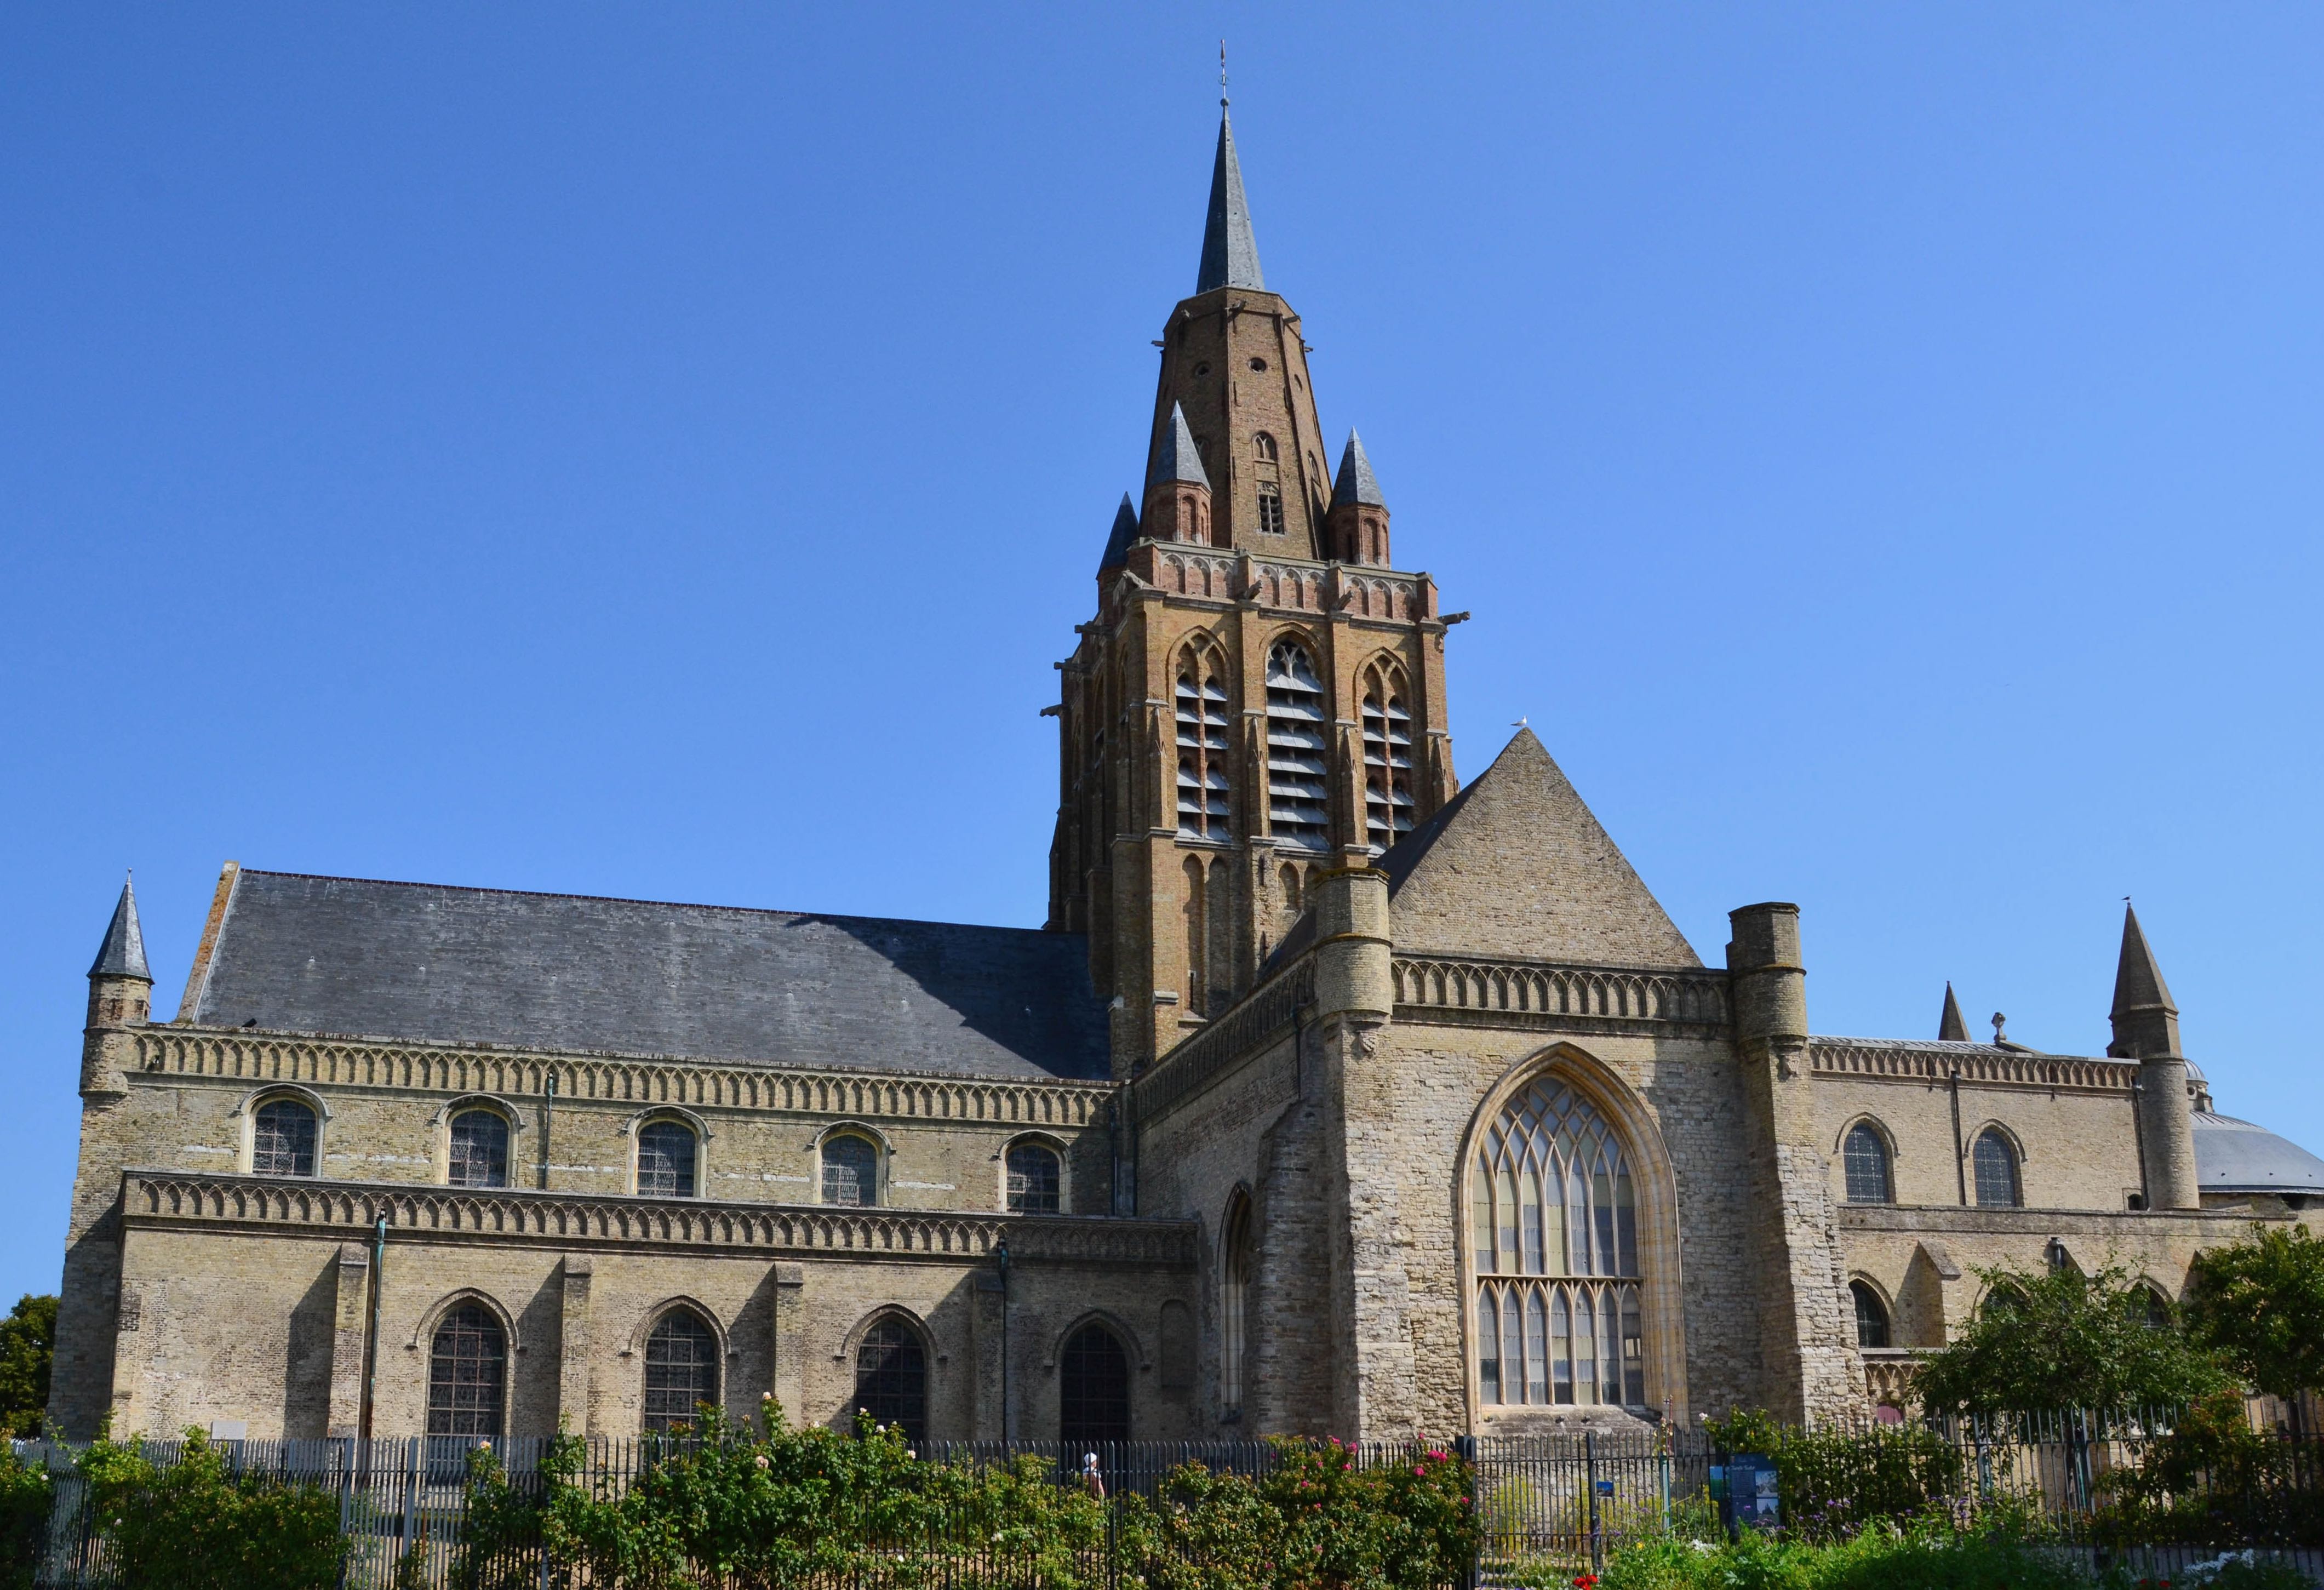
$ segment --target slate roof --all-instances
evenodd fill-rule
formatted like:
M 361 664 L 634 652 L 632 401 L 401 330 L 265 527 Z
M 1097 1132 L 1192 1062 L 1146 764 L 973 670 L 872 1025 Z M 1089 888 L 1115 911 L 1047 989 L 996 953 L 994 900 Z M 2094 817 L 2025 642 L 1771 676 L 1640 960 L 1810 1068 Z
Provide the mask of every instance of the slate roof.
M 1223 286 L 1266 290 L 1225 102 L 1222 100 L 1222 117 L 1198 276 L 1197 295 Z
M 1351 429 L 1334 484 L 1331 505 L 1336 507 L 1348 504 L 1385 507 L 1385 503 L 1365 450 L 1356 431 Z
M 1100 572 L 1122 566 L 1126 561 L 1127 551 L 1139 536 L 1139 517 L 1129 494 L 1125 493 L 1110 530 L 1109 537 L 1100 564 Z
M 150 982 L 152 978 L 142 940 L 142 932 L 134 893 L 134 881 L 125 881 L 98 952 L 87 975 L 93 978 L 101 976 L 139 978 Z
M 434 1040 L 1005 1078 L 1104 1078 L 1109 1073 L 1107 1021 L 1088 975 L 1085 937 L 1035 930 L 310 876 L 244 869 L 235 873 L 213 941 L 197 964 L 180 1019 L 216 1026 Z

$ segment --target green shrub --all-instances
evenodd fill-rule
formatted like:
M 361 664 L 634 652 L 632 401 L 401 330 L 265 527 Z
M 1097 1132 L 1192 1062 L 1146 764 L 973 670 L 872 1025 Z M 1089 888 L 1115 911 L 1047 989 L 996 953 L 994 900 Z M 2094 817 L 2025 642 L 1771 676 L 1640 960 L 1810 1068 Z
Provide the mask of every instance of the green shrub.
M 335 1494 L 313 1485 L 284 1483 L 266 1474 L 234 1475 L 225 1454 L 198 1429 L 189 1429 L 180 1459 L 166 1465 L 153 1464 L 135 1447 L 103 1439 L 84 1454 L 80 1463 L 101 1538 L 122 1583 L 143 1590 L 332 1590 L 347 1555 Z
M 1819 1540 L 1846 1537 L 1875 1522 L 1905 1523 L 1957 1502 L 1966 1488 L 1965 1459 L 1958 1447 L 1936 1433 L 1919 1427 L 1892 1426 L 1851 1432 L 1810 1430 L 1780 1425 L 1763 1410 L 1746 1410 L 1705 1426 L 1715 1446 L 1728 1453 L 1753 1453 L 1772 1458 L 1777 1470 L 1783 1523 L 1788 1530 Z
M 2138 1465 L 2102 1475 L 2093 1528 L 2098 1539 L 2119 1546 L 2160 1543 L 2234 1546 L 2257 1541 L 2283 1546 L 2324 1545 L 2324 1495 L 2319 1495 L 2312 1464 L 2294 1465 L 2298 1451 L 2274 1434 L 2253 1429 L 2243 1397 L 2230 1393 L 2206 1398 L 2184 1410 L 2169 1432 L 2150 1442 Z
M 12 1445 L 0 1445 L 0 1590 L 30 1590 L 46 1539 L 47 1525 L 52 1500 L 52 1487 L 45 1468 L 21 1461 Z
M 1848 1539 L 1820 1542 L 1792 1536 L 1747 1533 L 1731 1544 L 1669 1534 L 1625 1546 L 1609 1558 L 1601 1590 L 2092 1590 L 2088 1575 L 2013 1534 L 1965 1532 L 1932 1514 L 1901 1524 L 1877 1521 Z

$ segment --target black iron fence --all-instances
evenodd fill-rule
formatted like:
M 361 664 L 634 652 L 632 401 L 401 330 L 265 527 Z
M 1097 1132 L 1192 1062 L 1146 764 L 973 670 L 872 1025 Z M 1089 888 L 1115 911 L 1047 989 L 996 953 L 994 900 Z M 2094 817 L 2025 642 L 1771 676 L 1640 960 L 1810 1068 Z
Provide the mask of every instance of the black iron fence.
M 1784 1527 L 1809 1533 L 1848 1534 L 1873 1519 L 1942 1515 L 1962 1523 L 2006 1519 L 2059 1548 L 2169 1577 L 2191 1560 L 2248 1546 L 2288 1554 L 2324 1584 L 2324 1468 L 2312 1441 L 2290 1429 L 2193 1430 L 2170 1415 L 2060 1415 L 1788 1434 L 1779 1453 Z M 1462 1578 L 1489 1584 L 1549 1567 L 1597 1568 L 1628 1540 L 1674 1530 L 1713 1537 L 1728 1460 L 1702 1432 L 1641 1428 L 1530 1437 L 1461 1438 L 1448 1445 L 1465 1463 L 1480 1544 Z M 220 1444 L 235 1472 L 313 1487 L 333 1498 L 350 1552 L 344 1583 L 353 1590 L 448 1587 L 470 1529 L 470 1453 L 489 1447 L 517 1497 L 540 1494 L 549 1440 L 420 1437 L 386 1440 L 232 1441 Z M 896 1571 L 881 1582 L 935 1589 L 1058 1582 L 1111 1589 L 1130 1576 L 1119 1534 L 1126 1496 L 1155 1497 L 1172 1471 L 1194 1463 L 1214 1474 L 1266 1474 L 1287 1461 L 1282 1445 L 1242 1441 L 1101 1443 L 922 1442 L 917 1460 L 987 1471 L 1028 1456 L 1042 1460 L 1049 1484 L 1084 1487 L 1085 1459 L 1095 1454 L 1103 1523 L 1038 1569 L 989 1542 L 966 1517 L 881 1547 Z M 70 1449 L 34 1443 L 18 1450 L 49 1467 L 55 1494 L 39 1582 L 93 1589 L 114 1585 L 106 1530 Z M 693 1448 L 686 1441 L 648 1437 L 586 1441 L 576 1481 L 598 1495 L 615 1495 Z M 500 1582 L 563 1583 L 521 1539 L 508 1544 L 530 1564 Z M 1351 1448 L 1360 1467 L 1412 1461 L 1416 1447 L 1404 1443 Z M 182 1456 L 183 1443 L 154 1440 L 141 1448 L 150 1462 L 167 1466 Z

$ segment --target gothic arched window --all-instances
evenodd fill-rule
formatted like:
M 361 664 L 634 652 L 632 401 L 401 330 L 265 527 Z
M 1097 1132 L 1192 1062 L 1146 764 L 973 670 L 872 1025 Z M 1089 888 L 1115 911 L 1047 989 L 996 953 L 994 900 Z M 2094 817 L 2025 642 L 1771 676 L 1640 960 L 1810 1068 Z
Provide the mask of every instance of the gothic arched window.
M 1488 1131 L 1471 1173 L 1480 1401 L 1489 1407 L 1551 1404 L 1643 1406 L 1646 1397 L 1641 1290 L 1634 1179 L 1625 1150 L 1594 1106 L 1563 1083 L 1544 1077 L 1519 1091 Z
M 1889 1346 L 1891 1335 L 1888 1311 L 1876 1291 L 1865 1282 L 1858 1280 L 1850 1283 L 1858 1346 L 1868 1348 L 1886 1348 Z
M 854 1406 L 881 1424 L 899 1427 L 909 1440 L 917 1442 L 926 1437 L 927 1352 L 917 1332 L 904 1321 L 892 1316 L 877 1321 L 864 1333 L 857 1354 Z
M 1230 1205 L 1223 1230 L 1222 1275 L 1222 1402 L 1224 1412 L 1238 1415 L 1243 1402 L 1248 1340 L 1250 1295 L 1255 1269 L 1251 1206 L 1249 1197 L 1238 1190 Z
M 277 1098 L 261 1105 L 254 1116 L 252 1171 L 258 1176 L 311 1177 L 316 1174 L 318 1117 L 314 1108 L 297 1099 Z
M 432 1336 L 429 1361 L 427 1433 L 431 1436 L 495 1437 L 502 1435 L 506 1382 L 507 1342 L 504 1330 L 493 1312 L 480 1303 L 466 1301 L 447 1312 Z
M 646 1343 L 642 1428 L 651 1432 L 694 1425 L 702 1405 L 717 1406 L 719 1358 L 715 1332 L 689 1308 L 670 1308 L 654 1326 Z
M 1362 679 L 1361 727 L 1364 765 L 1367 841 L 1375 853 L 1385 850 L 1414 827 L 1413 772 L 1411 726 L 1401 671 L 1384 662 L 1367 667 Z
M 1286 640 L 1270 648 L 1266 670 L 1268 805 L 1270 830 L 1278 844 L 1315 851 L 1329 849 L 1329 747 L 1324 692 L 1306 649 Z
M 504 1188 L 510 1185 L 510 1125 L 506 1117 L 494 1109 L 478 1108 L 463 1111 L 453 1117 L 449 1126 L 448 1185 L 466 1188 Z
M 1280 536 L 1286 533 L 1282 495 L 1278 484 L 1271 482 L 1259 482 L 1257 491 L 1259 530 L 1265 534 Z
M 1040 1143 L 1022 1142 L 1010 1146 L 1006 1155 L 1007 1207 L 1012 1213 L 1053 1215 L 1061 1212 L 1062 1161 L 1056 1150 Z
M 1178 834 L 1183 837 L 1225 841 L 1231 839 L 1231 723 L 1224 674 L 1217 652 L 1206 647 L 1189 650 L 1181 656 L 1176 681 L 1175 708 L 1177 756 L 1176 797 Z
M 1274 462 L 1277 460 L 1278 451 L 1276 439 L 1268 432 L 1261 431 L 1256 434 L 1254 443 L 1257 460 L 1264 462 Z
M 698 1146 L 696 1133 L 684 1122 L 661 1118 L 641 1126 L 637 1135 L 637 1191 L 641 1196 L 688 1197 L 696 1196 Z
M 1850 1129 L 1844 1142 L 1843 1157 L 1847 1202 L 1857 1204 L 1888 1204 L 1894 1200 L 1889 1151 L 1878 1131 L 1868 1123 L 1859 1123 Z
M 1975 1142 L 1972 1155 L 1977 1206 L 1990 1207 L 2016 1207 L 2023 1202 L 2017 1155 L 2008 1138 L 1998 1128 L 1987 1127 Z
M 836 1206 L 870 1207 L 878 1205 L 878 1151 L 876 1145 L 862 1136 L 844 1132 L 825 1139 L 820 1154 L 822 1202 Z
M 1060 1440 L 1071 1446 L 1130 1439 L 1130 1371 L 1128 1355 L 1118 1338 L 1102 1325 L 1092 1323 L 1081 1327 L 1066 1341 L 1059 1356 Z

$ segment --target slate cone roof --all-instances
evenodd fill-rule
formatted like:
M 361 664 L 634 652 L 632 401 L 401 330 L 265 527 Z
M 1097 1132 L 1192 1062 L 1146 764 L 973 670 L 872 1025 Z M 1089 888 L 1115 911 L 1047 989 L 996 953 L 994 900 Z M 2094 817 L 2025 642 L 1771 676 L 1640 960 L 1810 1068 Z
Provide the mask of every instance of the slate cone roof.
M 310 876 L 244 869 L 235 873 L 216 939 L 196 968 L 180 1019 L 215 1026 L 719 1059 L 1012 1078 L 1102 1078 L 1110 1073 L 1105 1014 L 1089 979 L 1084 937 L 1035 930 Z

